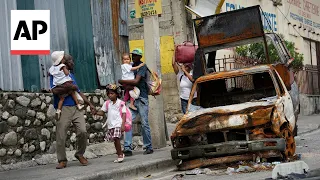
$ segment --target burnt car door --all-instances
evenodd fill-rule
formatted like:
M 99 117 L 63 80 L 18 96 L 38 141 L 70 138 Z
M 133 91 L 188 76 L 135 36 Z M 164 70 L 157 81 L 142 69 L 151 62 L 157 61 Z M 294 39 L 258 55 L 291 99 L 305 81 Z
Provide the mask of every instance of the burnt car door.
M 277 104 L 277 108 L 279 113 L 283 112 L 284 115 L 286 120 L 288 121 L 290 125 L 290 129 L 293 131 L 296 122 L 295 119 L 293 104 L 291 97 L 283 81 L 280 77 L 280 76 L 276 70 L 272 70 L 272 72 L 275 78 L 277 86 L 278 86 L 278 91 L 279 95 L 280 95 L 276 104 Z

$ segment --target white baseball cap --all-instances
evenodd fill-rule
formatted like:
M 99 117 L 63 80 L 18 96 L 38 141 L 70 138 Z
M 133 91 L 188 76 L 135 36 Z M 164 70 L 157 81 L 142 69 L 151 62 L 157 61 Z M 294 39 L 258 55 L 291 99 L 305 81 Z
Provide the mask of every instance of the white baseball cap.
M 60 64 L 60 63 L 64 56 L 64 51 L 54 51 L 51 55 L 52 60 L 54 65 L 56 65 Z

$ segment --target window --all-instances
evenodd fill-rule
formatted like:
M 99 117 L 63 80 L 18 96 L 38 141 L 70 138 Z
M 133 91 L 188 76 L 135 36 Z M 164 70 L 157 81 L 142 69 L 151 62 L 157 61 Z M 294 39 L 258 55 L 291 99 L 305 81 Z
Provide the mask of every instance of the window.
M 304 64 L 313 65 L 317 65 L 317 60 L 316 47 L 316 43 L 313 41 L 306 39 L 304 39 Z
M 283 95 L 285 91 L 284 92 L 283 86 L 280 79 L 279 78 L 279 77 L 274 69 L 273 72 L 275 76 L 278 86 L 279 86 L 280 94 Z

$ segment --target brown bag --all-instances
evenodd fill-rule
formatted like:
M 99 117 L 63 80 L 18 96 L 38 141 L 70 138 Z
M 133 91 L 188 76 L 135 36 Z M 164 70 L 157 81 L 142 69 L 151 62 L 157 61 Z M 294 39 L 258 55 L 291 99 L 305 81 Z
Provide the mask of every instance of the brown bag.
M 195 53 L 198 47 L 191 42 L 185 41 L 187 42 L 185 42 L 181 44 L 176 46 L 175 51 L 175 61 L 181 63 L 192 63 L 194 61 Z

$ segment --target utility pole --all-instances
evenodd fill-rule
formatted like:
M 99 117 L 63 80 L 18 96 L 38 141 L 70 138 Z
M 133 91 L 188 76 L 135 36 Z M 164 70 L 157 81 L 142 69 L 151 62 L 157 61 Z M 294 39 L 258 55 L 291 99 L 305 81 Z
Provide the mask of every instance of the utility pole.
M 150 70 L 155 70 L 158 74 L 160 78 L 161 76 L 160 52 L 160 45 L 159 24 L 158 15 L 154 15 L 152 16 L 144 17 L 144 50 L 145 60 L 147 65 Z M 155 98 L 149 95 L 149 122 L 151 130 L 152 142 L 154 148 L 161 148 L 166 146 L 166 141 L 165 126 L 164 117 L 163 98 L 162 94 Z

